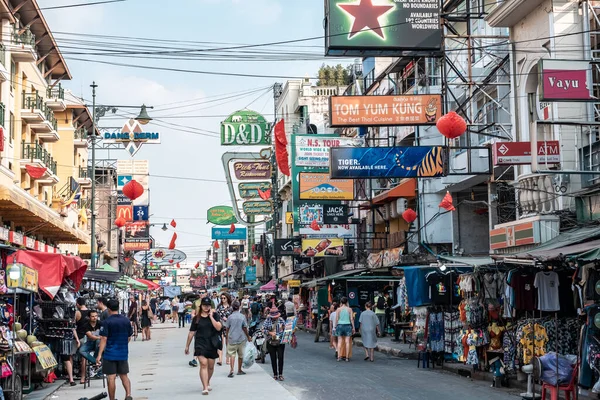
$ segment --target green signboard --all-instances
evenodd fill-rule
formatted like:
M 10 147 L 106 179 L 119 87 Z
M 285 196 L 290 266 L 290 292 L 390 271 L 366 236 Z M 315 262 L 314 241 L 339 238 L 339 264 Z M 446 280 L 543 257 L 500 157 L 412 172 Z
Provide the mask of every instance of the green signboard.
M 211 208 L 207 210 L 207 218 L 208 222 L 217 225 L 228 225 L 238 222 L 234 214 L 233 208 L 229 206 L 217 206 Z
M 229 145 L 233 146 L 248 145 L 267 145 L 271 143 L 269 128 L 269 124 L 262 115 L 250 110 L 241 110 L 233 113 L 224 121 L 221 124 L 221 145 Z
M 271 189 L 272 185 L 270 181 L 264 181 L 262 182 L 247 182 L 239 183 L 238 187 L 240 195 L 243 199 L 260 199 L 259 189 L 263 192 Z
M 325 0 L 325 25 L 326 55 L 361 56 L 379 56 L 396 51 L 440 50 L 442 42 L 442 33 L 440 19 L 440 0 L 378 0 Z

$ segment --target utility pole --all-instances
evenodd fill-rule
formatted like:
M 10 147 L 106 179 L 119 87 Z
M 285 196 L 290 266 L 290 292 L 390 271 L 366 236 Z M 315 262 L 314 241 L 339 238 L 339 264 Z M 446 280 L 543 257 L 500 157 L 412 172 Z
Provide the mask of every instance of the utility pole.
M 90 138 L 91 142 L 91 155 L 92 159 L 91 164 L 91 179 L 92 183 L 91 192 L 91 240 L 90 245 L 91 267 L 91 271 L 95 270 L 96 264 L 96 240 L 95 233 L 96 223 L 95 194 L 96 185 L 95 174 L 95 150 L 96 128 L 96 90 L 97 86 L 94 81 L 91 86 L 92 88 L 92 130 Z
M 273 148 L 271 159 L 272 157 L 272 181 L 273 203 L 273 243 L 275 243 L 277 236 L 277 228 L 279 221 L 279 203 L 278 180 L 278 167 L 274 149 Z M 281 95 L 282 91 L 282 83 L 275 83 L 273 86 L 274 112 L 274 120 L 271 138 L 275 140 L 274 135 L 274 128 L 277 122 L 277 101 Z M 275 296 L 278 296 L 278 265 L 277 258 L 274 254 L 274 269 L 275 291 Z

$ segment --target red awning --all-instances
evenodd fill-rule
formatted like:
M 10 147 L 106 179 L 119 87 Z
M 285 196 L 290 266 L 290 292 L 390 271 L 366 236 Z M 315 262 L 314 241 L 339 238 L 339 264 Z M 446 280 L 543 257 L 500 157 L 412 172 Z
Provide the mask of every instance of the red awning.
M 149 290 L 155 290 L 160 288 L 160 285 L 159 285 L 152 281 L 140 278 L 135 280 L 137 280 L 137 281 L 146 285 L 147 285 Z
M 57 294 L 65 278 L 71 279 L 76 290 L 78 291 L 86 271 L 87 265 L 81 258 L 52 253 L 47 253 L 25 250 L 20 250 L 6 258 L 8 264 L 15 262 L 23 264 L 38 271 L 38 278 L 39 288 L 52 298 Z
M 395 187 L 384 192 L 378 195 L 373 198 L 373 204 L 382 204 L 387 203 L 402 197 L 406 198 L 410 198 L 415 197 L 416 187 L 416 178 L 409 178 L 403 180 L 400 184 Z

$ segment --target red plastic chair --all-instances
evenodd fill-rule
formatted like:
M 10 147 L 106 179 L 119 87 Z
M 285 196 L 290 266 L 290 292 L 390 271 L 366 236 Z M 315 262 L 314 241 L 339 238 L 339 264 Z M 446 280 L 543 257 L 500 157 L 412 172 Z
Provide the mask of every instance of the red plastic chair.
M 573 370 L 572 376 L 570 381 L 568 385 L 558 385 L 558 391 L 556 385 L 551 385 L 547 383 L 543 383 L 542 390 L 541 399 L 546 400 L 546 391 L 548 390 L 550 393 L 550 400 L 558 400 L 559 396 L 558 395 L 560 391 L 564 391 L 566 400 L 574 400 L 576 397 L 576 384 L 575 384 L 578 374 L 579 364 L 577 364 Z

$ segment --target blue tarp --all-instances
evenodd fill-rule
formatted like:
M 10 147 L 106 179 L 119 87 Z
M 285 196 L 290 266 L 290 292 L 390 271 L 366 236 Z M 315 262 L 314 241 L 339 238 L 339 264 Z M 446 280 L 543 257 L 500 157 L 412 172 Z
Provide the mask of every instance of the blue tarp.
M 433 267 L 427 267 L 417 266 L 415 267 L 407 267 L 403 268 L 405 277 L 408 297 L 408 303 L 410 307 L 416 307 L 426 305 L 431 303 L 429 296 L 429 287 L 424 276 L 428 273 L 436 269 Z

